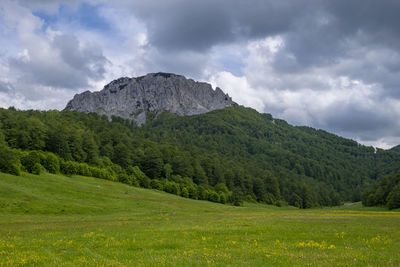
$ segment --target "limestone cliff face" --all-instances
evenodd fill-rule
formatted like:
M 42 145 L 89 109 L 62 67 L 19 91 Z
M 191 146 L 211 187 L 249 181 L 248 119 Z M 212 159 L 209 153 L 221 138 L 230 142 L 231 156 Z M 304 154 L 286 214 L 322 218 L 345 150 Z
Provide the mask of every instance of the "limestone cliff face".
M 160 113 L 165 112 L 174 113 L 180 115 L 191 115 L 205 113 L 217 109 L 228 107 L 233 105 L 237 105 L 232 99 L 219 88 L 213 90 L 210 84 L 195 81 L 191 79 L 186 79 L 184 76 L 166 73 L 152 73 L 141 77 L 133 78 L 124 77 L 113 81 L 104 87 L 104 89 L 98 92 L 93 92 L 88 91 L 75 95 L 73 99 L 68 102 L 66 109 L 84 112 L 95 112 L 99 114 L 109 116 L 113 115 L 134 120 L 140 125 L 146 122 L 146 112 L 151 112 Z

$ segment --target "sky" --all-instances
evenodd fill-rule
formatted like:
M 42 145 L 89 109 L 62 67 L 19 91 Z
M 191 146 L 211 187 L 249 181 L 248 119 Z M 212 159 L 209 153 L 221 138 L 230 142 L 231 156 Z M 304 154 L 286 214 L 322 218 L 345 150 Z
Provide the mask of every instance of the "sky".
M 400 15 L 400 1 L 396 0 L 231 0 L 113 0 L 0 0 L 0 107 L 14 106 L 19 109 L 63 109 L 74 94 L 88 90 L 99 91 L 109 82 L 122 76 L 135 77 L 154 72 L 167 72 L 179 74 L 220 87 L 238 103 L 285 120 L 294 125 L 304 125 L 326 130 L 355 140 L 361 143 L 387 149 L 400 143 Z

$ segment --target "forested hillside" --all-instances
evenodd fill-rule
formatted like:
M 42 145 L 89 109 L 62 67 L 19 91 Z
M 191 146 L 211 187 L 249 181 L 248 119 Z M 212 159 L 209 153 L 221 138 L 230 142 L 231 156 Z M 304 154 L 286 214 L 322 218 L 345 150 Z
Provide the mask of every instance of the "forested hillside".
M 287 203 L 301 208 L 336 205 L 347 200 L 356 201 L 361 199 L 361 193 L 379 178 L 397 171 L 400 165 L 400 153 L 363 146 L 354 141 L 308 127 L 294 127 L 282 120 L 274 119 L 268 114 L 261 114 L 250 108 L 232 107 L 194 116 L 180 116 L 164 113 L 158 116 L 150 113 L 147 124 L 140 128 L 130 121 L 115 117 L 110 121 L 104 116 L 67 111 L 19 111 L 12 108 L 0 110 L 0 171 L 18 174 L 21 170 L 36 173 L 46 170 L 55 173 L 78 174 L 114 180 L 138 186 L 155 188 L 186 197 L 209 200 L 222 203 L 232 202 L 238 205 L 244 199 L 280 205 Z
M 386 206 L 390 209 L 400 208 L 400 171 L 399 173 L 384 176 L 377 181 L 372 187 L 365 190 L 362 196 L 362 201 L 363 205 L 368 206 Z
M 400 152 L 400 145 L 398 145 L 394 147 L 389 150 L 396 152 Z

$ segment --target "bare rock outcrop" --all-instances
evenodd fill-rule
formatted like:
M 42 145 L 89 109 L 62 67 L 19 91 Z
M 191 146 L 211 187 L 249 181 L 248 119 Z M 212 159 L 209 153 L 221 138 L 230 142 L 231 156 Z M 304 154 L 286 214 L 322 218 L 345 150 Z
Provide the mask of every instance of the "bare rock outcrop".
M 104 87 L 102 91 L 94 92 L 88 91 L 75 95 L 73 99 L 69 101 L 66 107 L 67 110 L 74 110 L 82 112 L 94 112 L 111 117 L 113 115 L 134 120 L 140 125 L 146 122 L 146 112 L 153 112 L 158 114 L 164 112 L 174 113 L 180 115 L 192 115 L 204 113 L 214 110 L 236 105 L 228 94 L 225 94 L 218 86 L 214 91 L 209 83 L 197 82 L 184 76 L 167 73 L 151 73 L 144 76 L 133 78 L 124 77 L 113 81 Z

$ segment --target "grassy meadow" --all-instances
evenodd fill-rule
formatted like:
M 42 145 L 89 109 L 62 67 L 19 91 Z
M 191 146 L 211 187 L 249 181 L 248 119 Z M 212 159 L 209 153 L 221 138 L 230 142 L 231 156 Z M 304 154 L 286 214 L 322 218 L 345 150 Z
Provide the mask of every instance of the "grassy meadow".
M 334 208 L 301 210 L 288 207 L 283 208 L 247 203 L 242 207 L 238 207 L 182 198 L 159 191 L 137 188 L 109 181 L 77 176 L 70 177 L 47 174 L 38 176 L 25 173 L 19 177 L 0 173 L 0 266 L 153 266 L 400 266 L 400 212 L 374 208 L 364 208 L 357 204 Z

